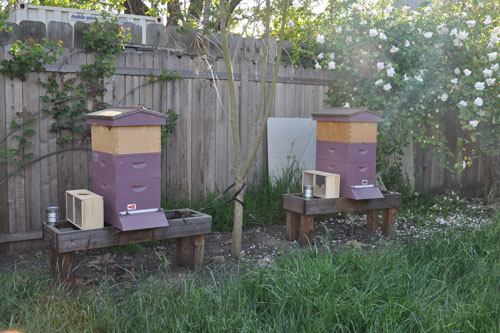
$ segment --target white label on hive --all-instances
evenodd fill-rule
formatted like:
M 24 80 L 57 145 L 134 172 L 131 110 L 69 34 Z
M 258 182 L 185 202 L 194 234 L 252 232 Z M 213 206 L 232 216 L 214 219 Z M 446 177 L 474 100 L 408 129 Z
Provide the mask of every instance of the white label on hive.
M 137 209 L 136 204 L 127 204 L 127 210 L 135 210 Z

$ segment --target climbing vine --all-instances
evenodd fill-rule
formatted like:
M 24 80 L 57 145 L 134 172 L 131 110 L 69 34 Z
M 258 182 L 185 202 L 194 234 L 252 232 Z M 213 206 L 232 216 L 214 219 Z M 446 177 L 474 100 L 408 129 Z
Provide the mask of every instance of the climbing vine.
M 36 134 L 34 127 L 36 123 L 37 116 L 41 113 L 48 115 L 54 120 L 49 130 L 57 136 L 58 151 L 64 151 L 78 149 L 88 149 L 87 140 L 91 134 L 83 121 L 85 113 L 100 110 L 110 106 L 102 100 L 106 91 L 104 87 L 104 79 L 115 75 L 115 65 L 116 55 L 123 51 L 125 47 L 125 43 L 131 39 L 130 30 L 118 25 L 117 18 L 112 18 L 104 13 L 101 18 L 94 21 L 83 34 L 82 50 L 78 52 L 92 53 L 95 59 L 94 63 L 81 65 L 81 71 L 75 76 L 52 71 L 45 77 L 40 77 L 36 83 L 45 90 L 45 94 L 39 98 L 45 106 L 35 113 L 25 112 L 16 113 L 16 119 L 10 125 L 11 130 L 0 142 L 5 142 L 9 137 L 17 141 L 17 148 L 8 148 L 0 150 L 0 164 L 9 165 L 9 170 L 14 170 L 1 183 L 34 161 L 33 153 L 26 153 L 26 149 L 32 146 L 30 138 Z M 15 78 L 25 81 L 28 73 L 32 72 L 40 73 L 45 71 L 45 66 L 55 63 L 62 54 L 61 42 L 44 39 L 40 42 L 35 40 L 17 41 L 10 51 L 11 59 L 0 62 L 0 72 L 11 79 Z M 167 113 L 167 125 L 162 127 L 162 144 L 166 144 L 166 140 L 174 131 L 179 115 L 173 110 L 169 109 Z M 170 72 L 166 69 L 158 76 L 151 74 L 147 84 L 172 80 L 181 80 L 182 76 L 175 71 Z

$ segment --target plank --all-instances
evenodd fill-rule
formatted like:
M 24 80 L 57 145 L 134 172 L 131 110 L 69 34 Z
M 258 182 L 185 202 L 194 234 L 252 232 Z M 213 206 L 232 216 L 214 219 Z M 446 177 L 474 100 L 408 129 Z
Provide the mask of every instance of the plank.
M 0 185 L 0 233 L 9 233 L 9 225 L 8 182 L 6 182 Z M 0 138 L 4 138 L 8 131 L 6 119 L 6 108 L 5 99 L 6 101 L 5 89 L 6 79 L 4 75 L 0 75 Z M 7 166 L 4 164 L 0 164 L 0 179 L 4 180 L 7 173 Z M 8 244 L 0 244 L 0 253 L 9 251 L 10 248 Z M 0 45 L 0 61 L 4 59 L 4 46 Z M 0 149 L 6 149 L 6 142 L 0 143 Z
M 116 106 L 124 106 L 126 102 L 126 97 L 125 76 L 121 73 L 116 72 L 113 78 L 113 99 L 112 104 Z M 122 68 L 125 64 L 125 56 L 122 52 L 116 56 L 115 67 L 121 66 Z
M 300 228 L 299 235 L 299 244 L 303 246 L 308 245 L 312 245 L 314 242 L 314 215 L 302 215 L 301 218 Z
M 77 251 L 121 245 L 156 240 L 160 240 L 206 234 L 211 232 L 212 218 L 207 215 L 199 213 L 192 217 L 169 219 L 169 226 L 161 228 L 149 229 L 121 232 L 113 227 L 105 227 L 101 229 L 89 230 L 78 230 L 62 232 L 51 226 L 44 225 L 44 232 L 47 234 L 52 234 L 55 240 L 52 246 L 60 253 Z
M 274 116 L 277 117 L 285 117 L 287 113 L 286 112 L 286 84 L 282 83 L 276 83 L 275 94 L 275 111 Z M 284 75 L 285 73 L 285 67 L 282 65 L 280 65 L 279 74 L 277 75 Z
M 401 208 L 402 200 L 401 194 L 396 192 L 384 192 L 384 198 L 378 199 L 358 200 L 354 200 L 346 198 L 324 199 L 310 199 L 306 200 L 301 197 L 301 194 L 283 194 L 282 197 L 284 209 L 306 215 L 321 214 L 356 211 L 390 208 Z
M 217 96 L 216 109 L 216 136 L 215 140 L 216 152 L 216 186 L 221 192 L 229 185 L 226 178 L 228 167 L 228 130 L 229 116 L 228 101 L 229 97 L 228 88 L 228 81 L 217 79 L 216 85 L 218 94 Z M 216 71 L 219 72 L 226 68 L 225 67 L 223 59 L 218 59 L 216 65 Z
M 144 106 L 147 108 L 152 109 L 153 107 L 153 86 L 150 82 L 151 78 L 147 75 L 142 75 L 139 80 L 140 87 L 139 98 L 139 105 Z M 153 64 L 154 56 L 152 52 L 142 52 L 140 55 L 140 64 L 141 68 L 152 70 L 153 68 Z
M 41 230 L 41 219 L 42 215 L 41 196 L 41 183 L 40 162 L 37 162 L 25 168 L 25 198 L 26 230 Z M 26 119 L 39 110 L 39 94 L 37 82 L 38 74 L 34 73 L 29 73 L 26 80 L 23 84 L 23 107 Z M 40 115 L 35 118 L 36 121 L 32 128 L 36 132 L 33 136 L 26 138 L 31 142 L 31 146 L 25 149 L 25 153 L 29 154 L 33 154 L 33 158 L 38 158 L 40 155 Z
M 193 80 L 192 85 L 192 94 L 193 100 L 192 104 L 191 127 L 191 148 L 192 146 L 191 155 L 191 179 L 192 183 L 191 187 L 192 191 L 192 200 L 195 201 L 202 199 L 204 188 L 204 155 L 203 146 L 204 120 L 205 105 L 204 103 L 205 95 L 204 84 L 203 80 Z
M 396 208 L 387 208 L 383 210 L 383 218 L 382 229 L 382 233 L 384 236 L 388 236 L 393 232 L 395 219 Z
M 367 228 L 373 231 L 375 231 L 378 229 L 379 223 L 378 210 L 368 210 L 367 215 Z
M 41 239 L 43 236 L 42 230 L 29 230 L 31 231 L 19 232 L 10 234 L 8 233 L 0 233 L 0 243 L 5 243 L 23 241 Z
M 192 122 L 191 118 L 192 114 L 193 97 L 192 96 L 192 84 L 193 80 L 189 79 L 185 79 L 179 82 L 179 120 L 177 125 L 179 134 L 178 139 L 178 147 L 177 147 L 179 163 L 179 182 L 180 200 L 190 200 L 191 194 L 191 148 L 192 134 L 191 130 Z M 183 56 L 180 60 L 179 68 L 190 68 L 192 64 L 192 59 L 188 56 Z
M 285 94 L 284 117 L 291 118 L 297 117 L 297 112 L 295 111 L 297 107 L 295 103 L 295 95 L 296 91 L 294 83 L 286 83 L 284 92 Z M 288 65 L 285 69 L 285 76 L 290 77 L 295 77 L 295 70 L 292 65 Z
M 140 87 L 139 89 L 140 81 L 140 76 L 136 75 L 125 75 L 125 93 L 126 95 L 125 100 L 125 104 L 133 106 L 138 105 L 140 100 Z M 129 52 L 124 52 L 125 58 L 125 66 L 134 68 L 140 66 L 140 52 Z
M 181 135 L 177 126 L 178 122 L 171 136 L 167 139 L 166 150 L 167 161 L 166 168 L 167 168 L 166 177 L 167 185 L 165 189 L 166 193 L 172 197 L 177 201 L 179 200 L 178 194 L 179 188 L 179 159 L 178 148 L 179 136 Z M 179 94 L 180 80 L 168 80 L 166 84 L 167 94 L 167 101 L 162 112 L 166 113 L 169 110 L 173 110 L 178 116 L 180 107 L 179 100 Z M 170 55 L 167 59 L 167 68 L 178 70 L 180 65 L 178 56 Z
M 216 92 L 214 82 L 210 80 L 204 80 L 205 102 L 205 110 L 203 114 L 203 120 L 204 124 L 203 129 L 203 149 L 204 153 L 203 158 L 204 170 L 204 197 L 206 198 L 209 194 L 214 193 L 216 186 L 216 117 Z
M 297 237 L 297 231 L 299 219 L 299 214 L 296 213 L 288 210 L 286 210 L 285 215 L 285 240 L 294 242 Z
M 26 231 L 25 198 L 25 189 L 24 170 L 21 170 L 17 175 L 10 178 L 8 182 L 9 231 L 11 233 Z M 14 120 L 18 123 L 21 121 L 16 116 L 16 114 L 23 114 L 23 83 L 18 79 L 6 79 L 5 86 L 6 122 L 7 130 L 10 131 L 10 123 Z M 19 142 L 11 136 L 7 140 L 7 147 L 15 149 L 19 148 Z M 9 174 L 17 170 L 17 168 L 9 164 L 8 169 Z M 15 134 L 19 134 L 18 130 Z
M 305 85 L 298 84 L 294 84 L 295 88 L 294 101 L 294 117 L 301 118 L 306 117 L 305 112 L 305 105 L 304 101 Z M 299 79 L 304 77 L 304 70 L 303 66 L 299 65 L 295 70 L 295 73 L 294 78 Z
M 75 275 L 75 271 L 77 263 L 75 257 L 75 252 L 61 253 L 57 253 L 52 247 L 50 250 L 50 260 L 51 274 L 60 282 L 67 284 L 68 288 L 71 289 L 74 287 L 76 280 Z

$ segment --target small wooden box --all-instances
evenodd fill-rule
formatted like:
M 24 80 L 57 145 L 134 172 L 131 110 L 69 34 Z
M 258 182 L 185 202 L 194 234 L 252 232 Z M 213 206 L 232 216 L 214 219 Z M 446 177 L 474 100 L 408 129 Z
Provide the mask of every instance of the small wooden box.
M 157 126 L 153 125 L 149 126 L 128 126 L 114 127 L 102 125 L 91 125 L 92 145 L 92 150 L 112 154 L 127 154 L 150 153 L 161 153 L 161 126 Z
M 351 143 L 376 143 L 377 133 L 377 122 L 351 122 L 319 121 L 317 123 L 317 141 L 327 141 Z
M 302 186 L 307 185 L 313 185 L 313 196 L 317 197 L 326 198 L 339 198 L 340 182 L 340 175 L 321 171 L 313 170 L 308 171 L 304 171 L 302 179 Z
M 104 220 L 103 197 L 87 190 L 82 189 L 80 190 L 74 190 L 66 191 L 65 198 L 66 196 L 66 219 L 79 228 L 83 230 L 103 228 L 104 226 Z

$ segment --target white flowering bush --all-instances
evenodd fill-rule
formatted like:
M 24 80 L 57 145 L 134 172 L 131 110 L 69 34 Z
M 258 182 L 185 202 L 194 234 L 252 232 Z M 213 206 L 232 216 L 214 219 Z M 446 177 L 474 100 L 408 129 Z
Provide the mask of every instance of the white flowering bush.
M 479 154 L 498 155 L 500 151 L 500 2 L 496 0 L 449 2 L 415 9 L 397 5 L 391 1 L 366 0 L 362 1 L 345 0 L 335 2 L 335 19 L 324 20 L 312 43 L 312 49 L 323 55 L 315 58 L 315 67 L 333 70 L 335 82 L 327 95 L 332 106 L 364 106 L 383 115 L 379 139 L 380 146 L 387 155 L 395 152 L 411 137 L 424 146 L 433 145 L 443 164 L 460 169 L 472 163 L 472 158 Z M 459 133 L 458 145 L 462 147 L 456 157 L 448 147 L 445 134 L 447 128 Z M 324 56 L 333 53 L 334 57 Z

